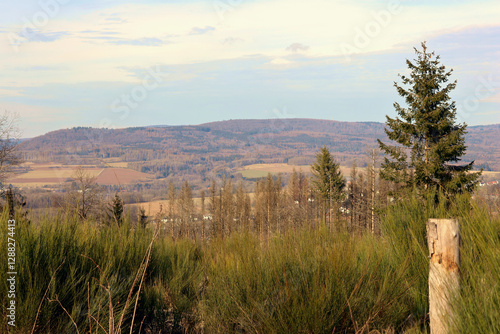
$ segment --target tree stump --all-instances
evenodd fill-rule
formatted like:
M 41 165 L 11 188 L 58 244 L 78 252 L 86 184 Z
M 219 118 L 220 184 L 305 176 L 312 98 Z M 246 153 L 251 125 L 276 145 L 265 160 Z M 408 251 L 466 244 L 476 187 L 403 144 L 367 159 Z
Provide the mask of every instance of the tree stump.
M 459 291 L 460 265 L 460 234 L 458 221 L 455 219 L 430 219 L 427 223 L 427 238 L 428 242 L 430 263 L 429 282 L 429 311 L 431 334 L 442 334 L 451 332 L 451 326 L 454 322 L 454 316 L 452 308 L 452 301 Z

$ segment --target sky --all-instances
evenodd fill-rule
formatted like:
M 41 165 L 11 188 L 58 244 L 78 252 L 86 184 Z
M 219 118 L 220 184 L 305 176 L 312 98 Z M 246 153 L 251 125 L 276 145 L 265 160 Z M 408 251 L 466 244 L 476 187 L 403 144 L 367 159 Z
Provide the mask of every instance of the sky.
M 311 118 L 344 121 L 385 121 L 385 115 L 396 116 L 393 103 L 401 101 L 393 84 L 400 81 L 398 74 L 408 74 L 406 61 L 415 59 L 414 47 L 420 48 L 421 42 L 426 40 L 428 49 L 436 52 L 447 69 L 453 69 L 452 80 L 457 80 L 457 88 L 450 94 L 457 106 L 457 121 L 472 125 L 500 123 L 500 1 L 332 0 L 183 0 L 19 0 L 0 2 L 0 109 L 18 115 L 22 137 L 29 138 L 54 130 L 79 126 L 117 128 L 152 125 L 185 125 L 232 119 L 277 118 Z

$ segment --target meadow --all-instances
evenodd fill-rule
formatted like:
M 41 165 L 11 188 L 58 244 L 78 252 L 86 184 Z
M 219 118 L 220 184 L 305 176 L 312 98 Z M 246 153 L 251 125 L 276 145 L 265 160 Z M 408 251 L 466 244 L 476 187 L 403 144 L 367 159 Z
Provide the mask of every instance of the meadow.
M 0 273 L 1 318 L 0 331 L 16 333 L 334 333 L 428 333 L 428 255 L 425 237 L 425 222 L 428 218 L 457 217 L 461 225 L 462 240 L 461 291 L 454 304 L 458 316 L 454 326 L 456 333 L 500 333 L 499 311 L 500 306 L 500 217 L 492 215 L 482 203 L 460 196 L 454 203 L 435 205 L 433 201 L 414 197 L 394 203 L 380 213 L 381 233 L 377 236 L 362 230 L 347 232 L 340 225 L 332 230 L 324 225 L 313 227 L 309 225 L 264 237 L 253 232 L 236 232 L 226 237 L 216 236 L 204 241 L 181 238 L 174 240 L 150 229 L 133 228 L 128 217 L 122 226 L 98 226 L 91 221 L 81 222 L 77 218 L 62 214 L 28 223 L 18 211 L 16 215 L 17 270 L 18 278 L 16 327 L 12 330 L 6 323 L 7 287 L 5 270 Z M 3 225 L 0 249 L 6 249 L 7 239 Z M 0 267 L 7 268 L 6 257 L 1 256 Z M 2 221 L 7 221 L 9 213 L 3 212 Z

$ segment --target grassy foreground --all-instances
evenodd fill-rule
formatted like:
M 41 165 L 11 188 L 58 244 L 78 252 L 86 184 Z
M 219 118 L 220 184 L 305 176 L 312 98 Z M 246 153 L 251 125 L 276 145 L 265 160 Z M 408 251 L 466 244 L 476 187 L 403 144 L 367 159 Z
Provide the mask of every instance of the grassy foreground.
M 459 199 L 454 205 L 438 207 L 422 200 L 412 199 L 392 206 L 382 216 L 382 237 L 365 234 L 348 234 L 342 231 L 330 232 L 328 228 L 304 229 L 274 236 L 264 241 L 254 234 L 235 234 L 225 239 L 216 239 L 202 244 L 189 240 L 153 239 L 153 230 L 132 230 L 127 226 L 98 228 L 91 223 L 78 223 L 76 219 L 60 217 L 33 222 L 28 227 L 19 216 L 16 229 L 17 263 L 16 328 L 7 325 L 7 278 L 5 269 L 0 272 L 0 300 L 1 309 L 0 332 L 33 333 L 127 333 L 153 333 L 203 332 L 208 333 L 315 333 L 426 332 L 428 319 L 427 286 L 428 264 L 424 222 L 430 217 L 459 217 L 461 225 L 462 239 L 461 293 L 455 302 L 457 315 L 456 332 L 469 333 L 500 333 L 500 218 L 491 218 L 486 209 L 477 204 L 470 205 L 467 199 Z M 7 216 L 5 212 L 2 218 L 0 246 L 4 253 L 7 248 Z M 1 255 L 0 268 L 7 268 L 7 256 Z

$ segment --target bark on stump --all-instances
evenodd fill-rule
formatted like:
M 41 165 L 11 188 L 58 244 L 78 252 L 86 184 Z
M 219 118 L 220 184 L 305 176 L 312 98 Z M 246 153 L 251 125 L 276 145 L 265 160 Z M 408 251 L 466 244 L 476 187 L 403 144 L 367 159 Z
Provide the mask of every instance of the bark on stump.
M 452 304 L 453 299 L 459 291 L 460 265 L 460 253 L 459 249 L 460 241 L 460 234 L 458 221 L 454 219 L 430 219 L 427 223 L 427 238 L 428 242 L 430 263 L 429 282 L 429 313 L 431 334 L 436 334 L 449 333 L 454 322 L 454 316 L 452 310 Z

